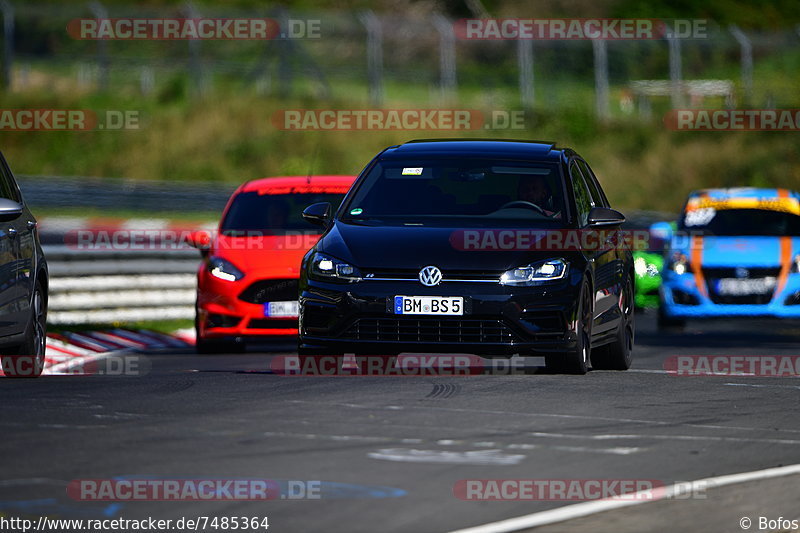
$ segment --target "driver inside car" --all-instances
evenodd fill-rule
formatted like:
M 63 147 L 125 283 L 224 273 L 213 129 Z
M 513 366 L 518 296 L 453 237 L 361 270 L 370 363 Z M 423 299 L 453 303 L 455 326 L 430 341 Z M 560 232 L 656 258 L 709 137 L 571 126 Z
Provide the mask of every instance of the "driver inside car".
M 553 211 L 554 205 L 552 194 L 549 183 L 544 176 L 536 175 L 522 175 L 519 180 L 517 193 L 519 201 L 529 202 L 539 207 L 546 216 L 555 218 L 560 216 L 560 212 Z

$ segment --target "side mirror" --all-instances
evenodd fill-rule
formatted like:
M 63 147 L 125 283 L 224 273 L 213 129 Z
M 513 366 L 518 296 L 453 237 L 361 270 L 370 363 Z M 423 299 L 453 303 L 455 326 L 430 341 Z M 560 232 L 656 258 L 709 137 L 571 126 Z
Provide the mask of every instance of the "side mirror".
M 11 199 L 0 198 L 0 220 L 5 221 L 14 220 L 22 214 L 24 206 Z
M 206 251 L 210 249 L 212 240 L 211 236 L 209 232 L 204 230 L 200 230 L 192 232 L 188 235 L 187 241 L 189 245 L 202 251 Z
M 612 209 L 604 207 L 595 207 L 589 212 L 588 219 L 588 226 L 594 228 L 618 226 L 622 225 L 626 220 L 625 216 L 621 213 Z
M 330 203 L 325 202 L 309 205 L 302 213 L 302 217 L 307 221 L 313 224 L 321 226 L 325 226 L 329 223 L 330 213 L 332 208 Z

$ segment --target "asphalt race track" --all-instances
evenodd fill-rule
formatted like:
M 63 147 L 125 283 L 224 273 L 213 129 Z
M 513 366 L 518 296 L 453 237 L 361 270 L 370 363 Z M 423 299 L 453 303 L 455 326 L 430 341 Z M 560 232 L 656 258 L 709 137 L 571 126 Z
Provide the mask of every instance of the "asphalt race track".
M 800 463 L 799 381 L 794 377 L 680 377 L 664 373 L 664 360 L 673 355 L 799 355 L 800 322 L 726 321 L 690 324 L 684 333 L 657 334 L 653 314 L 638 314 L 634 368 L 627 372 L 596 371 L 584 376 L 544 374 L 538 358 L 530 358 L 528 374 L 457 377 L 286 377 L 270 373 L 270 358 L 291 351 L 291 344 L 239 355 L 202 356 L 175 351 L 147 354 L 151 367 L 144 377 L 50 376 L 34 380 L 0 379 L 2 415 L 0 515 L 70 518 L 240 516 L 269 518 L 270 532 L 445 532 L 574 504 L 570 501 L 465 502 L 454 496 L 454 484 L 463 479 L 647 479 L 667 484 Z M 690 498 L 660 501 L 542 527 L 535 531 L 741 531 L 740 517 L 798 518 L 797 475 L 716 488 Z M 287 485 L 294 481 L 320 481 L 321 499 L 217 502 L 85 502 L 69 498 L 65 489 L 71 480 L 143 477 L 202 479 L 265 478 Z

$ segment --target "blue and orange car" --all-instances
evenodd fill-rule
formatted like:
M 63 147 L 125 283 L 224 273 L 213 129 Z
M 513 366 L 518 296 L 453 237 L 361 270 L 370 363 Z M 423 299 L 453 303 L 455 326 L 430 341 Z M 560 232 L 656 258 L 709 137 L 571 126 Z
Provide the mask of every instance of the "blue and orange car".
M 198 270 L 198 283 L 195 324 L 197 349 L 199 353 L 242 352 L 249 340 L 298 335 L 298 282 L 301 259 L 317 241 L 323 229 L 311 225 L 302 218 L 302 210 L 310 204 L 325 202 L 337 207 L 354 181 L 354 176 L 267 177 L 246 182 L 233 193 L 227 204 L 216 232 L 194 232 L 191 243 L 202 251 L 203 260 Z
M 665 254 L 659 318 L 659 326 L 680 326 L 689 318 L 744 316 L 749 317 L 800 317 L 800 193 L 784 189 L 731 188 L 699 190 L 690 194 L 675 232 L 671 230 Z

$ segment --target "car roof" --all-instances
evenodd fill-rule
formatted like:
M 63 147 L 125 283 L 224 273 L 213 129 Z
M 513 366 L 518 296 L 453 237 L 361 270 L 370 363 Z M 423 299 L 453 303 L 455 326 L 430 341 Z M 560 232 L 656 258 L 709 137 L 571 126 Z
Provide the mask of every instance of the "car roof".
M 772 198 L 794 198 L 800 200 L 800 193 L 786 189 L 774 188 L 738 187 L 736 188 L 710 188 L 693 191 L 689 196 L 690 199 L 700 197 L 714 199 L 753 198 L 767 199 Z
M 276 193 L 280 191 L 303 193 L 304 192 L 346 192 L 352 184 L 356 177 L 347 175 L 321 175 L 317 176 L 291 176 L 262 178 L 249 181 L 242 185 L 237 192 L 252 192 L 259 191 Z
M 568 150 L 556 147 L 556 143 L 547 141 L 480 139 L 420 139 L 387 148 L 381 155 L 381 159 L 401 159 L 409 157 L 430 156 L 451 156 L 457 154 L 466 154 L 478 156 L 492 156 L 512 159 L 559 160 L 564 152 Z

